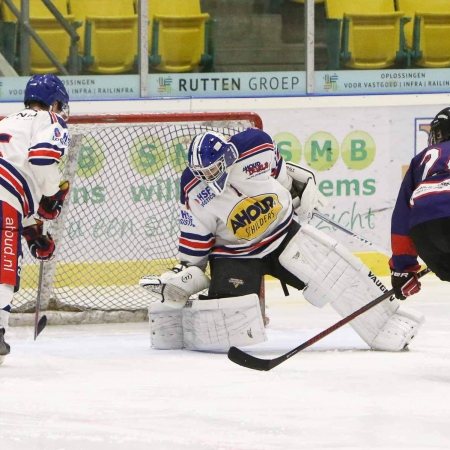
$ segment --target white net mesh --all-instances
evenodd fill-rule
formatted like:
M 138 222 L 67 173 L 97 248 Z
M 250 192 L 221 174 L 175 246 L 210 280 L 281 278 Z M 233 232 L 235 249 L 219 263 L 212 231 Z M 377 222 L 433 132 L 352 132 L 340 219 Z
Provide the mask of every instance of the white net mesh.
M 206 130 L 215 130 L 229 136 L 250 126 L 262 126 L 259 117 L 250 113 L 205 114 L 89 117 L 71 121 L 69 126 L 72 137 L 71 147 L 62 164 L 63 178 L 71 181 L 70 194 L 60 218 L 52 225 L 51 232 L 55 239 L 58 249 L 55 261 L 44 264 L 44 281 L 41 291 L 41 309 L 45 310 L 50 322 L 97 322 L 120 320 L 142 320 L 142 311 L 147 309 L 151 299 L 148 293 L 136 284 L 143 275 L 162 273 L 177 262 L 179 180 L 186 163 L 187 150 L 193 135 Z M 24 243 L 24 264 L 20 291 L 15 294 L 13 312 L 11 323 L 30 321 L 22 314 L 33 312 L 35 307 L 39 273 L 39 266 L 29 254 Z M 117 312 L 112 320 L 110 312 Z

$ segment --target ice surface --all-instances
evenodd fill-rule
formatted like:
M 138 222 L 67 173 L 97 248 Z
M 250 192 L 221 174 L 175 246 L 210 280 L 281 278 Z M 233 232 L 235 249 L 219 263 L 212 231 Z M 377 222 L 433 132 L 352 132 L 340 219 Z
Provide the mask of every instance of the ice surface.
M 0 368 L 0 450 L 186 450 L 409 449 L 450 449 L 450 285 L 439 281 L 433 275 L 423 278 L 422 292 L 406 301 L 408 305 L 424 311 L 428 319 L 408 353 L 371 352 L 348 324 L 269 372 L 257 372 L 235 365 L 223 354 L 210 354 L 184 351 L 157 351 L 150 348 L 148 324 L 48 326 L 35 342 L 31 327 L 10 328 L 6 337 L 13 350 Z M 319 310 L 305 302 L 297 291 L 285 299 L 277 282 L 269 282 L 267 290 L 268 314 L 271 320 L 268 330 L 269 342 L 253 347 L 253 354 L 266 358 L 277 356 L 295 347 L 341 319 L 329 306 Z

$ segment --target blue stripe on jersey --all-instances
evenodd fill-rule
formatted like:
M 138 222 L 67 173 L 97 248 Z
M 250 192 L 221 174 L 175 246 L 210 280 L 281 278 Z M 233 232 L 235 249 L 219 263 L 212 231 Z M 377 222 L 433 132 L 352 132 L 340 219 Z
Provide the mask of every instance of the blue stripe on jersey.
M 195 177 L 190 169 L 186 168 L 183 172 L 181 177 L 180 188 L 180 200 L 181 204 L 188 204 L 188 196 L 190 191 L 202 181 L 195 178 Z
M 45 149 L 54 150 L 58 151 L 61 155 L 62 157 L 64 154 L 64 147 L 60 147 L 56 145 L 46 142 L 42 142 L 44 143 L 39 143 L 29 148 L 29 150 L 40 149 Z
M 241 157 L 239 157 L 238 161 L 240 162 L 259 154 L 264 153 L 265 153 L 269 150 L 271 152 L 273 152 L 273 145 L 269 144 L 264 144 L 266 145 L 261 146 L 261 149 L 253 151 Z
M 52 123 L 57 123 L 57 118 L 56 114 L 50 111 L 48 111 L 48 112 L 50 119 L 51 123 L 54 124 Z
M 1 133 L 0 136 L 0 142 L 3 143 L 9 143 L 12 137 L 10 134 L 5 133 Z
M 199 241 L 203 242 L 207 242 L 214 238 L 214 236 L 211 232 L 207 235 L 202 235 L 191 233 L 183 232 L 183 230 L 180 234 L 180 236 L 186 239 L 191 240 Z
M 59 147 L 55 145 L 48 143 L 39 143 L 30 148 L 29 151 L 28 160 L 30 164 L 43 166 L 44 165 L 50 165 L 55 163 L 59 163 L 60 159 L 64 154 L 64 147 Z
M 180 245 L 179 246 L 179 252 L 183 254 L 195 257 L 202 257 L 206 256 L 210 253 L 210 249 L 202 250 L 194 250 L 190 248 Z
M 4 176 L 0 176 L 0 184 L 14 196 L 18 199 L 24 213 L 26 215 L 34 213 L 35 209 L 33 198 L 30 190 L 26 180 L 15 167 L 2 158 L 0 158 L 0 166 L 3 166 L 6 172 L 9 172 L 8 177 L 9 173 L 23 189 L 24 196 L 25 196 L 29 206 L 29 212 L 25 206 L 22 195 L 13 184 L 13 181 Z
M 214 242 L 215 238 L 213 234 L 203 235 L 195 234 L 191 233 L 181 232 L 179 240 L 179 251 L 190 256 L 203 257 L 208 255 Z
M 67 129 L 68 128 L 66 123 L 64 119 L 62 117 L 58 116 L 57 115 L 58 123 L 65 129 Z

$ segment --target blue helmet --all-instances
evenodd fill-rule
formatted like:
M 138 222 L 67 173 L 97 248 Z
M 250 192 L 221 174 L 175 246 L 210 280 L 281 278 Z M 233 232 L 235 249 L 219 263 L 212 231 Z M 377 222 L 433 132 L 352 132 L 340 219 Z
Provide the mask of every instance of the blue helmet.
M 238 151 L 234 144 L 227 142 L 226 137 L 216 132 L 210 131 L 199 134 L 195 136 L 189 148 L 188 155 L 188 165 L 195 177 L 207 183 L 217 195 L 221 194 L 225 188 L 228 176 L 228 168 L 233 165 L 238 158 Z
M 34 75 L 28 82 L 25 89 L 24 102 L 26 106 L 29 101 L 38 101 L 50 107 L 56 101 L 60 102 L 61 110 L 68 108 L 69 96 L 61 80 L 56 76 L 52 74 L 47 74 L 43 75 Z

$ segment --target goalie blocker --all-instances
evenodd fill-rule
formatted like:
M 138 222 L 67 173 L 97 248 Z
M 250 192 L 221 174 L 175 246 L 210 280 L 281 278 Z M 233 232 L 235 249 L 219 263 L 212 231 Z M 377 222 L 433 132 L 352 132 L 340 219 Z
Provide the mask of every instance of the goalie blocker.
M 279 261 L 285 268 L 305 282 L 306 286 L 303 292 L 304 298 L 315 306 L 322 307 L 328 303 L 344 318 L 388 290 L 381 282 L 363 263 L 341 244 L 310 225 L 304 224 L 279 257 Z M 424 316 L 415 310 L 401 306 L 399 301 L 392 297 L 389 301 L 385 301 L 353 320 L 350 324 L 364 341 L 373 349 L 391 351 L 399 351 L 406 347 L 411 341 L 424 321 Z

